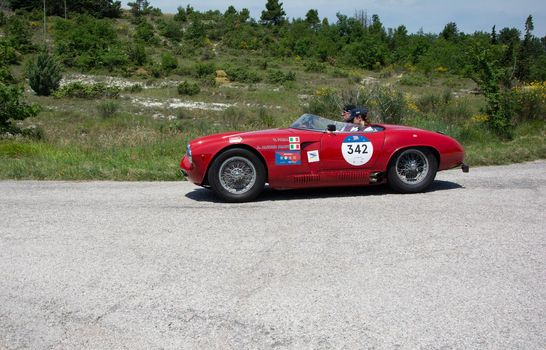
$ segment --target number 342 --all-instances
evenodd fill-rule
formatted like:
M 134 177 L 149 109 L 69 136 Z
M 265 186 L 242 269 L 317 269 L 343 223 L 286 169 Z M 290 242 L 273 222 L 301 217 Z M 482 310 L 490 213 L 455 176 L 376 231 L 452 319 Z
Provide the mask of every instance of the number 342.
M 347 153 L 350 154 L 356 153 L 361 154 L 365 154 L 369 152 L 367 152 L 367 148 L 368 148 L 366 144 L 357 144 L 353 149 L 353 145 L 350 144 L 346 146 L 348 147 Z

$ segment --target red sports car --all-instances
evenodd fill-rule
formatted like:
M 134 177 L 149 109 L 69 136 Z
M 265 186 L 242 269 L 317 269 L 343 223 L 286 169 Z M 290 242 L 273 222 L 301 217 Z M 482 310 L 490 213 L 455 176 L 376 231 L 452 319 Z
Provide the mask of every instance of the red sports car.
M 376 124 L 363 128 L 305 113 L 288 128 L 246 132 L 230 132 L 203 137 L 189 142 L 186 154 L 181 161 L 182 170 L 192 182 L 198 185 L 211 188 L 222 200 L 230 202 L 241 202 L 253 200 L 261 193 L 267 182 L 272 189 L 289 189 L 317 187 L 369 185 L 387 182 L 395 191 L 406 193 L 420 192 L 431 186 L 437 171 L 461 166 L 464 172 L 468 172 L 468 166 L 463 163 L 464 150 L 456 140 L 443 134 L 404 126 Z

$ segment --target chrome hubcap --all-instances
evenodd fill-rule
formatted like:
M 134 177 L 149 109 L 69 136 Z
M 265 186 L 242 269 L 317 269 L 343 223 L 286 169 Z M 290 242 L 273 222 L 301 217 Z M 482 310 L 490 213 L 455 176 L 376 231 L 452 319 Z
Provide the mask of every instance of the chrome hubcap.
M 252 188 L 256 181 L 256 170 L 253 164 L 247 159 L 243 157 L 232 157 L 225 160 L 220 167 L 219 172 L 219 179 L 221 184 L 224 189 L 233 194 L 241 194 L 246 192 Z
M 399 179 L 404 183 L 414 185 L 420 183 L 427 175 L 429 171 L 429 163 L 427 158 L 423 152 L 415 149 L 411 149 L 403 152 L 398 158 L 396 162 L 396 172 Z

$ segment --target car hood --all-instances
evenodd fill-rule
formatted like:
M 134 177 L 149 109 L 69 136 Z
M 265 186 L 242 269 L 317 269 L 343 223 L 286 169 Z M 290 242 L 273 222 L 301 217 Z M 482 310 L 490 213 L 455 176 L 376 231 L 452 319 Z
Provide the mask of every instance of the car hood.
M 251 137 L 272 135 L 287 134 L 292 134 L 296 132 L 292 129 L 286 128 L 277 128 L 275 129 L 270 129 L 264 130 L 243 132 L 237 131 L 228 132 L 216 134 L 211 135 L 198 138 L 191 141 L 191 142 L 204 143 L 226 139 L 233 137 L 237 137 L 246 138 Z

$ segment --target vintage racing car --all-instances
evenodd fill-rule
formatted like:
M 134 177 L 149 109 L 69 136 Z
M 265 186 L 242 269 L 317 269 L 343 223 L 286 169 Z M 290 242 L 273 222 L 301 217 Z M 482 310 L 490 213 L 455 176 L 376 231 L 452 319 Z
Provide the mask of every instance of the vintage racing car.
M 223 201 L 240 202 L 254 200 L 262 191 L 267 182 L 272 189 L 289 189 L 334 186 L 354 186 L 387 183 L 396 191 L 404 193 L 420 192 L 428 188 L 434 180 L 437 171 L 459 167 L 467 173 L 469 167 L 463 163 L 464 151 L 461 145 L 454 139 L 441 133 L 397 125 L 376 124 L 363 128 L 305 113 L 288 128 L 273 129 L 248 132 L 230 132 L 203 137 L 190 141 L 180 166 L 192 183 L 212 189 Z

